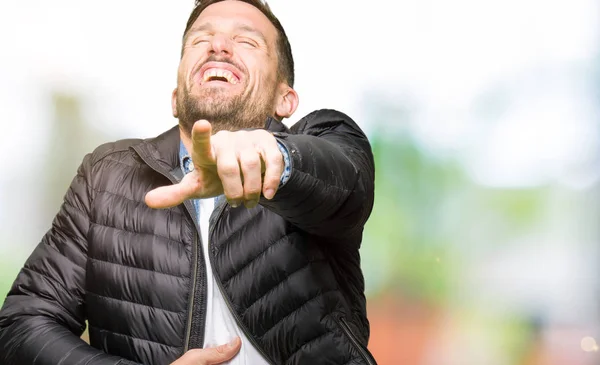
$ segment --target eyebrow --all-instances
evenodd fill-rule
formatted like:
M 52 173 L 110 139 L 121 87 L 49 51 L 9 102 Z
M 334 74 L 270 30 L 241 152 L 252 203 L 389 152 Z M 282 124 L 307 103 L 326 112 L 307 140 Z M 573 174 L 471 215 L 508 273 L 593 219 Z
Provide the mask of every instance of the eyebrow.
M 239 22 L 234 24 L 235 29 L 246 33 L 250 33 L 254 35 L 259 38 L 264 44 L 268 44 L 265 36 L 258 30 L 244 23 Z M 209 32 L 215 28 L 212 23 L 204 23 L 202 25 L 190 28 L 188 32 L 185 37 L 185 40 L 194 33 Z

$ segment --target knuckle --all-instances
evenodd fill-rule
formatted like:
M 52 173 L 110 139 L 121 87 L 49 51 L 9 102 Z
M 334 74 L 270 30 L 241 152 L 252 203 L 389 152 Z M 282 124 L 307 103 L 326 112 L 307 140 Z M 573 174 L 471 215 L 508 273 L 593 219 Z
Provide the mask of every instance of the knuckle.
M 248 137 L 248 132 L 243 130 L 237 130 L 239 131 L 231 132 L 231 137 L 235 139 L 236 143 L 236 144 L 245 143 L 243 144 L 247 143 Z
M 240 200 L 243 198 L 244 194 L 242 190 L 238 189 L 229 189 L 223 193 L 225 194 L 225 195 L 228 200 Z
M 260 186 L 253 186 L 246 188 L 244 192 L 244 197 L 247 199 L 253 199 L 257 197 L 260 194 L 261 190 Z
M 280 178 L 276 176 L 271 176 L 273 177 L 265 177 L 264 182 L 264 186 L 269 187 L 276 188 L 278 187 L 280 182 Z
M 224 163 L 219 166 L 219 172 L 221 175 L 229 177 L 237 175 L 239 172 L 239 168 L 237 164 L 231 163 Z
M 266 185 L 277 186 L 281 180 L 279 175 L 271 175 L 269 176 L 265 176 L 264 180 L 264 184 Z
M 264 157 L 269 163 L 276 162 L 283 160 L 283 156 L 279 148 L 275 145 L 274 146 L 270 146 L 265 148 L 264 151 Z
M 270 154 L 269 159 L 269 161 L 274 163 L 278 163 L 283 161 L 283 156 L 279 149 L 280 148 L 275 147 L 274 153 Z
M 259 137 L 265 138 L 266 137 L 270 137 L 274 138 L 272 134 L 269 132 L 263 129 L 260 129 L 255 131 L 256 135 Z
M 251 169 L 256 168 L 260 165 L 260 159 L 258 155 L 258 154 L 253 151 L 245 151 L 241 153 L 240 158 L 243 167 Z

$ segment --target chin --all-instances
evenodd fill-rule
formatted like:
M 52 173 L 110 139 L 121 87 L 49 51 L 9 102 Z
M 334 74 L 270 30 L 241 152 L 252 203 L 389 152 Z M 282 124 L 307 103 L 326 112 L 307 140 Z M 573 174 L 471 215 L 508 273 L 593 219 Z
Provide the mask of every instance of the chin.
M 201 103 L 212 102 L 221 103 L 229 101 L 239 97 L 238 93 L 232 93 L 227 90 L 220 89 L 216 89 L 203 90 L 197 97 L 198 102 Z

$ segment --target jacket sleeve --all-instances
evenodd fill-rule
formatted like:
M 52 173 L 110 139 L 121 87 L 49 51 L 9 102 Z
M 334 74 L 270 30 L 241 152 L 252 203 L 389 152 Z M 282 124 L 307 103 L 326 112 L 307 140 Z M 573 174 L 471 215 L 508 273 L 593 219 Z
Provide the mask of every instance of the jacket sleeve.
M 80 337 L 85 328 L 85 273 L 91 192 L 89 185 L 90 154 L 84 160 L 65 197 L 63 205 L 54 220 L 50 229 L 28 259 L 16 278 L 0 312 L 0 365 L 73 365 L 77 364 L 96 365 L 134 364 L 124 359 L 109 355 L 88 345 Z
M 310 233 L 322 236 L 343 238 L 361 233 L 373 207 L 374 191 L 374 160 L 368 139 L 355 122 L 343 113 L 333 110 L 319 110 L 308 115 L 292 127 L 291 133 L 275 133 L 276 138 L 287 148 L 290 155 L 291 175 L 272 200 L 261 199 L 261 204 L 283 217 L 292 224 Z

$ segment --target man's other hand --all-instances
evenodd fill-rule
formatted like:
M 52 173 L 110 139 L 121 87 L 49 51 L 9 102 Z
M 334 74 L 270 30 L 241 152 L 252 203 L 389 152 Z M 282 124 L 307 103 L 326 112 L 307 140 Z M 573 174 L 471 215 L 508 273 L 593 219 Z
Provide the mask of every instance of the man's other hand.
M 155 189 L 146 194 L 145 202 L 152 208 L 166 208 L 178 205 L 188 199 L 213 197 L 224 194 L 230 204 L 235 208 L 242 203 L 249 209 L 257 205 L 261 194 L 268 199 L 272 199 L 276 192 L 279 185 L 284 166 L 283 157 L 278 147 L 275 137 L 267 131 L 262 129 L 247 131 L 220 131 L 213 136 L 211 132 L 211 124 L 207 121 L 202 120 L 195 123 L 192 129 L 192 138 L 193 150 L 191 154 L 194 166 L 194 170 L 187 174 L 180 183 Z
M 202 365 L 221 364 L 233 358 L 239 351 L 241 347 L 241 341 L 239 337 L 236 337 L 233 341 L 228 344 L 221 345 L 216 347 L 200 349 L 193 349 L 188 351 L 181 357 L 170 365 Z

